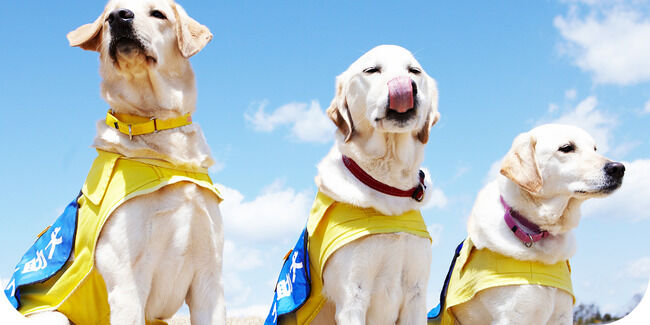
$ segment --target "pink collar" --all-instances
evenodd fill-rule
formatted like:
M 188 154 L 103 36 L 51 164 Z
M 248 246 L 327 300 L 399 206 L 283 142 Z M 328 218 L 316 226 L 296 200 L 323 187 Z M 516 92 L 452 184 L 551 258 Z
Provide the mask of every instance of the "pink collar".
M 507 225 L 510 229 L 524 244 L 528 248 L 532 247 L 534 243 L 543 239 L 549 236 L 548 232 L 540 229 L 537 225 L 531 222 L 524 217 L 509 206 L 501 196 L 500 200 L 505 210 L 504 219 Z
M 342 161 L 349 171 L 360 181 L 369 187 L 384 194 L 401 197 L 410 197 L 419 202 L 421 202 L 424 197 L 426 187 L 424 184 L 424 172 L 420 170 L 419 172 L 420 182 L 416 187 L 408 190 L 402 190 L 388 185 L 378 181 L 364 171 L 358 164 L 348 157 L 342 154 Z

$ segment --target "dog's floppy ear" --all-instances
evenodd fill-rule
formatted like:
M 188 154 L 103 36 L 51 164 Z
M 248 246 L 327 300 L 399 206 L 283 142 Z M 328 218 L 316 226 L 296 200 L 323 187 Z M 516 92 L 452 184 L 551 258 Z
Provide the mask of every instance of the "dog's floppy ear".
M 351 138 L 354 131 L 354 127 L 348 107 L 344 89 L 343 76 L 338 76 L 336 83 L 336 94 L 329 107 L 327 110 L 327 114 L 337 127 L 340 132 L 345 136 L 345 142 L 348 142 Z
M 176 21 L 176 25 L 175 27 L 179 49 L 184 58 L 188 58 L 199 52 L 212 38 L 213 36 L 210 31 L 206 26 L 202 25 L 195 20 L 191 18 L 179 4 L 174 4 L 174 12 Z
M 536 162 L 535 154 L 536 138 L 528 133 L 523 133 L 516 137 L 510 150 L 506 155 L 502 163 L 500 173 L 530 193 L 537 193 L 541 190 L 543 183 L 542 177 Z
M 431 89 L 430 93 L 431 103 L 430 111 L 427 117 L 423 126 L 417 134 L 417 138 L 421 143 L 425 144 L 428 142 L 430 129 L 437 123 L 440 117 L 440 114 L 438 110 L 438 92 L 436 82 L 432 78 L 428 77 L 428 82 Z
M 102 28 L 105 21 L 106 10 L 92 23 L 83 25 L 72 31 L 67 34 L 67 38 L 69 41 L 70 46 L 79 47 L 85 50 L 99 51 L 102 41 Z

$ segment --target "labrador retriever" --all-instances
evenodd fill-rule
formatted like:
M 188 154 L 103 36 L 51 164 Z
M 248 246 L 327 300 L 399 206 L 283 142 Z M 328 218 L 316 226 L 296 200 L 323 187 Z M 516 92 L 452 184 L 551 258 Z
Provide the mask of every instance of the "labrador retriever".
M 399 46 L 377 46 L 362 56 L 336 79 L 336 95 L 327 112 L 338 128 L 335 144 L 327 156 L 319 163 L 316 181 L 319 191 L 338 201 L 365 208 L 372 208 L 383 214 L 392 216 L 419 209 L 425 201 L 391 194 L 371 187 L 350 170 L 349 163 L 340 157 L 347 157 L 366 173 L 379 182 L 401 190 L 416 188 L 422 182 L 420 166 L 424 158 L 424 146 L 428 141 L 430 129 L 439 119 L 437 86 L 409 51 Z M 431 243 L 429 239 L 402 232 L 398 233 L 370 235 L 352 242 L 336 251 L 330 258 L 323 271 L 324 293 L 328 300 L 328 305 L 316 320 L 331 324 L 332 310 L 337 324 L 424 324 L 426 320 L 426 294 L 431 256 Z
M 367 52 L 336 78 L 336 95 L 326 112 L 337 127 L 335 145 L 318 166 L 316 181 L 319 190 L 306 230 L 300 238 L 308 237 L 308 251 L 311 274 L 311 293 L 307 301 L 289 311 L 277 310 L 278 302 L 298 291 L 297 273 L 306 268 L 301 256 L 301 240 L 285 263 L 288 276 L 281 275 L 276 290 L 276 296 L 266 323 L 359 324 L 424 324 L 426 320 L 426 292 L 431 254 L 431 242 L 419 209 L 428 197 L 425 193 L 425 175 L 420 169 L 430 129 L 440 116 L 437 109 L 438 95 L 435 81 L 427 74 L 409 51 L 399 46 L 381 45 Z
M 573 324 L 572 311 L 574 300 L 571 284 L 569 260 L 576 252 L 576 242 L 573 230 L 580 221 L 580 204 L 590 198 L 607 196 L 621 186 L 625 169 L 623 164 L 609 160 L 598 153 L 595 141 L 587 132 L 575 126 L 547 124 L 535 128 L 516 137 L 510 150 L 503 159 L 499 177 L 482 189 L 478 195 L 468 221 L 468 238 L 463 244 L 460 255 L 451 270 L 446 309 L 451 308 L 451 312 L 443 316 L 441 324 Z
M 191 123 L 191 115 L 195 110 L 197 96 L 194 75 L 188 59 L 201 50 L 212 38 L 209 29 L 191 18 L 180 5 L 170 0 L 144 0 L 140 1 L 112 0 L 106 6 L 102 14 L 92 23 L 84 25 L 67 34 L 71 46 L 99 52 L 102 96 L 110 106 L 109 115 L 116 119 L 115 123 L 99 120 L 93 146 L 101 151 L 119 155 L 119 159 L 146 160 L 149 165 L 166 166 L 166 171 L 180 170 L 187 175 L 192 171 L 202 171 L 207 178 L 207 170 L 214 162 L 200 126 Z M 152 324 L 171 318 L 185 301 L 189 306 L 192 324 L 225 324 L 225 306 L 221 279 L 223 235 L 221 216 L 215 191 L 188 181 L 178 181 L 133 198 L 128 198 L 113 211 L 103 227 L 96 244 L 94 266 L 105 282 L 111 324 Z M 43 324 L 68 324 L 68 317 L 54 309 L 29 315 L 31 319 Z M 151 132 L 133 129 L 131 123 L 152 125 Z M 121 119 L 129 119 L 134 122 L 117 123 Z M 94 308 L 80 305 L 75 308 Z

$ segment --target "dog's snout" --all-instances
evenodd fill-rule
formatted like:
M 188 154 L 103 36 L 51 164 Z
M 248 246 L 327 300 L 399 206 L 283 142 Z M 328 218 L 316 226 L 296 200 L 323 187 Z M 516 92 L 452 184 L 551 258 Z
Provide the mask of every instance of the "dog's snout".
M 625 166 L 621 163 L 617 162 L 608 162 L 604 167 L 605 173 L 609 176 L 616 178 L 622 178 L 624 175 L 625 170 Z
M 417 88 L 413 80 L 407 76 L 399 76 L 388 81 L 389 109 L 397 111 L 399 113 L 403 113 L 413 108 L 414 106 L 414 97 L 417 92 Z
M 113 26 L 116 24 L 121 24 L 133 22 L 132 21 L 134 17 L 134 14 L 130 9 L 121 8 L 113 11 L 109 14 L 108 19 L 107 19 L 110 25 Z

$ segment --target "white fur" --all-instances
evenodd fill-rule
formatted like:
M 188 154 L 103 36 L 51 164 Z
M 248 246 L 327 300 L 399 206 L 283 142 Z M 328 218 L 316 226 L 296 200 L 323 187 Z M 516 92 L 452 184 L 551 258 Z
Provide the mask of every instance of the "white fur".
M 222 222 L 217 200 L 211 192 L 191 183 L 185 182 L 167 186 L 153 193 L 140 196 L 125 202 L 109 216 L 97 243 L 95 266 L 106 282 L 112 324 L 145 324 L 145 319 L 170 319 L 185 301 L 189 305 L 192 324 L 225 324 L 225 306 L 221 281 L 223 235 Z M 98 51 L 100 55 L 101 94 L 114 112 L 164 119 L 194 112 L 196 99 L 194 76 L 188 58 L 202 48 L 212 37 L 208 30 L 187 16 L 182 7 L 170 0 L 149 0 L 137 1 L 113 0 L 108 3 L 104 12 L 94 24 L 85 25 L 68 35 L 72 45 Z M 214 163 L 200 127 L 196 124 L 145 135 L 129 137 L 108 126 L 102 120 L 97 123 L 97 133 L 93 147 L 130 157 L 162 159 L 181 167 L 206 168 Z M 115 62 L 108 54 L 111 35 L 107 17 L 116 8 L 126 8 L 134 12 L 133 28 L 144 46 L 144 50 L 127 53 L 118 52 Z M 57 312 L 44 312 L 29 318 L 43 324 L 69 324 L 64 316 Z M 190 39 L 180 42 L 178 37 L 181 26 L 191 26 L 193 35 L 202 35 L 200 40 Z M 153 18 L 150 12 L 155 9 L 165 14 L 166 19 Z
M 584 131 L 574 126 L 547 124 L 518 136 L 503 163 L 502 174 L 510 175 L 504 172 L 513 157 L 524 159 L 534 158 L 518 168 L 537 168 L 542 181 L 539 189 L 532 193 L 518 184 L 527 179 L 514 179 L 501 175 L 482 189 L 478 195 L 468 221 L 468 235 L 477 248 L 485 248 L 516 259 L 536 261 L 551 264 L 570 259 L 576 251 L 576 241 L 572 229 L 577 226 L 580 218 L 579 206 L 585 199 L 605 195 L 600 191 L 609 184 L 605 183 L 604 166 L 609 160 L 596 153 L 594 139 Z M 499 287 L 483 290 L 468 302 L 451 309 L 461 324 L 572 324 L 572 297 L 561 289 L 536 285 L 520 285 Z M 504 209 L 500 202 L 501 195 L 508 204 L 529 220 L 549 232 L 551 236 L 535 243 L 529 249 L 516 237 L 503 221 Z M 558 148 L 569 143 L 575 144 L 576 151 L 571 153 L 559 152 Z M 519 150 L 532 145 L 533 150 L 530 158 Z
M 350 173 L 341 161 L 341 152 L 353 159 L 360 167 L 374 178 L 386 184 L 406 190 L 417 185 L 419 181 L 418 173 L 423 157 L 424 144 L 418 140 L 417 133 L 426 128 L 426 134 L 438 118 L 437 105 L 437 91 L 435 83 L 424 71 L 418 76 L 408 72 L 407 66 L 420 66 L 410 53 L 401 47 L 384 45 L 377 47 L 366 53 L 337 78 L 337 95 L 328 111 L 331 115 L 335 109 L 344 115 L 348 109 L 355 129 L 347 143 L 342 131 L 337 132 L 336 144 L 318 166 L 318 174 L 316 181 L 320 191 L 336 200 L 362 207 L 372 207 L 387 215 L 398 215 L 409 210 L 420 208 L 424 203 L 408 198 L 394 197 L 377 192 L 363 184 Z M 408 234 L 392 234 L 372 235 L 353 242 L 339 249 L 328 261 L 323 273 L 324 285 L 323 292 L 329 301 L 312 324 L 315 324 L 357 324 L 426 324 L 426 293 L 431 256 L 430 240 Z M 386 119 L 374 119 L 385 114 L 387 97 L 387 81 L 397 76 L 409 76 L 417 83 L 419 104 L 414 118 L 401 126 Z M 362 69 L 380 64 L 383 72 L 371 75 L 364 73 Z

